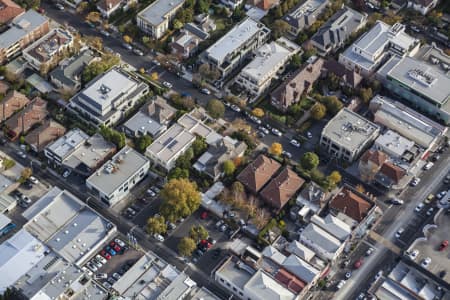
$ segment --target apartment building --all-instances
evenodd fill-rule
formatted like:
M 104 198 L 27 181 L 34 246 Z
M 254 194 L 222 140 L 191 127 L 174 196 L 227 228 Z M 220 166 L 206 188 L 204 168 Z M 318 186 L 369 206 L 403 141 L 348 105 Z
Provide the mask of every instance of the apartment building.
M 423 15 L 425 15 L 433 9 L 438 4 L 439 0 L 408 0 L 408 2 L 407 7 L 417 11 L 421 13 Z
M 9 25 L 7 30 L 0 34 L 0 63 L 3 63 L 18 55 L 26 47 L 49 32 L 49 19 L 32 9 L 22 14 L 13 19 Z
M 255 99 L 270 87 L 272 80 L 285 65 L 289 61 L 292 56 L 300 51 L 300 47 L 296 44 L 283 37 L 277 40 L 262 46 L 255 51 L 255 56 L 251 62 L 241 70 L 235 82 L 244 89 L 251 98 L 251 99 Z
M 308 0 L 302 3 L 302 1 L 282 18 L 290 26 L 289 33 L 294 36 L 297 36 L 302 30 L 306 29 L 312 25 L 326 8 L 330 0 Z
M 269 37 L 270 31 L 266 26 L 261 23 L 250 18 L 246 18 L 242 22 L 238 24 L 203 53 L 202 54 L 202 60 L 220 72 L 222 79 L 228 75 L 234 70 L 256 49 L 263 45 Z
M 156 0 L 148 6 L 143 10 L 137 14 L 136 18 L 137 26 L 145 33 L 151 36 L 152 38 L 157 39 L 161 38 L 168 29 L 170 22 L 174 17 L 178 10 L 181 9 L 185 1 L 186 0 Z

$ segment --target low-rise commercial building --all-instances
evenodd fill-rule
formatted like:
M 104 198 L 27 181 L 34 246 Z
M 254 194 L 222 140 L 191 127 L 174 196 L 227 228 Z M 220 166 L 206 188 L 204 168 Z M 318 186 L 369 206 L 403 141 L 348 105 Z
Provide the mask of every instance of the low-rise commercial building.
M 301 2 L 289 12 L 282 18 L 290 27 L 289 32 L 291 35 L 296 36 L 303 30 L 311 26 L 325 10 L 329 2 L 328 0 L 308 0 L 304 2 Z
M 312 223 L 309 223 L 300 234 L 299 241 L 315 252 L 317 256 L 326 261 L 334 261 L 342 252 L 344 248 L 345 244 L 335 237 L 320 227 Z
M 94 79 L 81 91 L 71 98 L 69 108 L 78 113 L 80 117 L 96 126 L 104 125 L 107 126 L 112 126 L 123 118 L 128 110 L 134 106 L 138 100 L 148 93 L 149 89 L 148 85 L 142 82 L 138 79 L 125 71 L 116 67 L 100 75 Z
M 162 0 L 156 0 L 148 6 L 143 10 L 137 14 L 136 18 L 137 26 L 145 33 L 156 39 L 160 39 L 165 33 L 169 28 L 170 21 L 174 18 L 177 11 L 183 7 L 185 0 L 174 0 L 170 1 Z
M 255 99 L 270 87 L 272 80 L 276 75 L 285 65 L 289 61 L 292 56 L 300 51 L 300 47 L 294 43 L 282 37 L 275 41 L 262 46 L 255 51 L 255 56 L 251 62 L 241 70 L 235 82 L 246 91 L 249 96 L 253 99 Z
M 358 158 L 360 154 L 369 147 L 374 140 L 378 137 L 380 131 L 380 127 L 354 112 L 344 108 L 332 119 L 327 124 L 322 131 L 320 141 L 320 145 L 323 151 L 327 152 L 331 158 L 340 159 L 344 161 L 351 162 Z
M 355 71 L 363 76 L 370 76 L 384 63 L 387 57 L 391 54 L 398 56 L 403 57 L 409 54 L 412 55 L 418 50 L 420 45 L 419 40 L 408 35 L 405 31 L 405 25 L 398 23 L 391 26 L 383 22 L 378 20 L 372 28 L 349 47 L 344 52 L 339 55 L 339 62 L 347 68 Z
M 126 146 L 115 154 L 110 161 L 106 162 L 103 166 L 89 177 L 86 181 L 86 185 L 92 194 L 106 204 L 112 206 L 120 201 L 129 193 L 132 188 L 140 182 L 149 171 L 150 163 L 147 158 L 128 146 Z

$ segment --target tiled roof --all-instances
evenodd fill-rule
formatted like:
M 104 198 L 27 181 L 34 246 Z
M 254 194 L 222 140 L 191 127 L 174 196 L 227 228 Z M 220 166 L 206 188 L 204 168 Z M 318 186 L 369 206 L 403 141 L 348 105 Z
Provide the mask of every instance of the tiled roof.
M 330 202 L 329 207 L 343 213 L 348 216 L 357 221 L 360 222 L 365 218 L 372 206 L 371 204 L 360 196 L 350 190 L 346 188 L 343 188 Z
M 17 137 L 18 135 L 27 131 L 34 125 L 44 120 L 48 114 L 47 107 L 47 102 L 40 97 L 36 97 L 24 110 L 7 120 L 5 124 L 9 130 L 9 136 L 13 139 Z
M 379 172 L 383 174 L 391 179 L 397 184 L 403 177 L 406 173 L 405 170 L 397 166 L 396 166 L 389 162 L 385 162 L 382 166 Z
M 25 142 L 30 145 L 33 145 L 39 151 L 41 150 L 53 141 L 60 137 L 64 135 L 66 130 L 65 127 L 55 121 L 49 120 L 37 128 L 31 131 L 25 138 Z
M 283 207 L 295 194 L 298 191 L 305 181 L 289 168 L 286 168 L 264 188 L 261 193 L 261 197 L 270 205 L 279 209 Z
M 14 2 L 10 0 L 0 0 L 0 24 L 4 24 L 7 23 L 13 19 L 17 16 L 21 14 L 26 11 L 24 9 Z
M 388 156 L 384 152 L 377 150 L 373 151 L 371 150 L 367 150 L 361 157 L 361 161 L 367 163 L 369 160 L 378 166 L 380 166 L 387 160 Z
M 17 91 L 13 90 L 7 94 L 7 95 L 0 104 L 0 121 L 4 121 L 10 117 L 17 111 L 21 109 L 29 103 L 30 101 L 25 95 Z
M 0 94 L 4 94 L 8 91 L 9 87 L 8 83 L 4 81 L 0 81 Z
M 343 66 L 343 65 L 332 59 L 331 59 L 327 61 L 326 61 L 323 67 L 325 69 L 329 72 L 334 74 L 349 85 L 353 87 L 355 87 L 359 85 L 359 84 L 362 80 L 362 76 L 361 76 L 353 70 L 349 70 Z
M 255 193 L 257 192 L 268 182 L 281 166 L 278 162 L 263 155 L 260 155 L 252 162 L 238 175 L 237 179 L 245 186 L 250 190 Z
M 276 275 L 275 274 L 275 279 L 287 288 L 293 292 L 297 294 L 301 292 L 306 285 L 305 283 L 289 272 L 283 268 L 280 268 Z

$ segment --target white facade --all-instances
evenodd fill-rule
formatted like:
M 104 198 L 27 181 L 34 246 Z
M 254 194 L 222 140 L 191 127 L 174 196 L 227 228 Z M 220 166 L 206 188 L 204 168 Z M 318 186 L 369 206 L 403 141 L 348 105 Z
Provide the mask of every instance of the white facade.
M 409 0 L 408 3 L 407 7 L 417 11 L 421 13 L 423 15 L 425 15 L 433 9 L 437 4 L 439 0 Z

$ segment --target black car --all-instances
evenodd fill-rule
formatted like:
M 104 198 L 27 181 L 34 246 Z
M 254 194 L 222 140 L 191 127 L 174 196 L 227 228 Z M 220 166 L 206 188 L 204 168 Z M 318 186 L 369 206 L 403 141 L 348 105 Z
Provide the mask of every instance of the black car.
M 26 180 L 22 185 L 27 189 L 32 189 L 33 185 L 30 181 Z
M 20 200 L 23 195 L 19 190 L 15 190 L 12 192 L 12 196 L 15 198 L 17 199 L 15 200 Z
M 140 207 L 135 204 L 131 205 L 130 208 L 134 210 L 136 213 L 140 211 L 142 209 Z
M 196 256 L 200 257 L 204 255 L 204 252 L 199 249 L 196 249 L 194 253 Z

